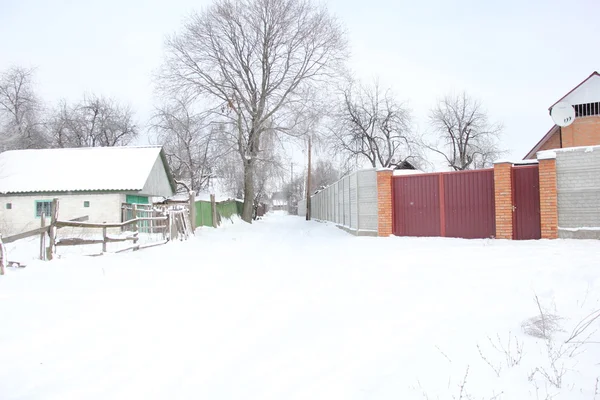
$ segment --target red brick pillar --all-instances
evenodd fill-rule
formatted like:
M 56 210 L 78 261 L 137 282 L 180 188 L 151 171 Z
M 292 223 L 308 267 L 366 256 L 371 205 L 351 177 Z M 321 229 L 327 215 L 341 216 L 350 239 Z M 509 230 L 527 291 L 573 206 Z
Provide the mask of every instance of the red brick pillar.
M 389 236 L 393 234 L 393 220 L 392 187 L 392 182 L 393 170 L 381 170 L 377 172 L 377 184 L 378 206 L 378 236 Z
M 498 162 L 494 166 L 495 209 L 496 233 L 496 239 L 513 239 L 513 203 L 512 180 L 512 163 L 506 162 Z
M 556 158 L 539 159 L 539 179 L 540 203 L 541 235 L 542 239 L 554 239 L 558 238 L 558 218 L 557 195 Z

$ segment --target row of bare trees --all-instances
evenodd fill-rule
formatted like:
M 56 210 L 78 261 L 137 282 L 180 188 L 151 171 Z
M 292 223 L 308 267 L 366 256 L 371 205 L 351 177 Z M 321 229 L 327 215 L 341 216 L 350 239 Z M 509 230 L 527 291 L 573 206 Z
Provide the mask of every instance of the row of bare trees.
M 55 147 L 80 147 L 128 145 L 139 135 L 139 127 L 135 124 L 132 110 L 112 99 L 91 94 L 83 96 L 82 100 L 71 104 L 64 100 L 53 108 L 44 104 L 34 92 L 34 70 L 15 66 L 0 73 L 0 151 L 16 149 L 25 149 Z
M 211 5 L 189 16 L 179 32 L 167 38 L 164 64 L 155 79 L 159 104 L 148 125 L 154 141 L 163 145 L 175 177 L 185 190 L 201 191 L 218 178 L 232 195 L 244 198 L 243 219 L 251 222 L 253 206 L 284 180 L 287 173 L 282 156 L 286 143 L 312 141 L 321 152 L 321 161 L 316 163 L 316 177 L 308 190 L 331 183 L 344 171 L 360 166 L 391 167 L 407 162 L 417 166 L 424 165 L 427 149 L 443 156 L 450 167 L 457 170 L 484 166 L 497 156 L 500 126 L 489 122 L 481 104 L 465 94 L 445 97 L 430 113 L 431 138 L 415 133 L 410 109 L 389 90 L 376 83 L 370 85 L 347 78 L 348 44 L 343 26 L 325 7 L 310 0 L 215 0 Z M 0 75 L 0 150 L 18 148 L 102 146 L 128 145 L 141 133 L 130 108 L 112 99 L 89 94 L 76 103 L 60 102 L 57 107 L 47 108 L 34 96 L 32 70 L 13 68 Z M 292 183 L 291 192 L 302 186 Z
M 413 126 L 410 109 L 396 98 L 391 89 L 383 89 L 378 82 L 370 85 L 350 81 L 340 92 L 340 99 L 329 128 L 329 146 L 335 153 L 345 155 L 345 161 L 353 165 L 367 164 L 373 167 L 394 167 L 406 162 L 417 167 L 421 167 L 428 163 L 425 155 L 428 150 L 441 156 L 447 166 L 455 170 L 462 170 L 486 167 L 505 152 L 501 151 L 499 139 L 503 125 L 490 122 L 481 102 L 464 93 L 445 95 L 429 112 L 429 131 L 425 134 L 418 134 Z

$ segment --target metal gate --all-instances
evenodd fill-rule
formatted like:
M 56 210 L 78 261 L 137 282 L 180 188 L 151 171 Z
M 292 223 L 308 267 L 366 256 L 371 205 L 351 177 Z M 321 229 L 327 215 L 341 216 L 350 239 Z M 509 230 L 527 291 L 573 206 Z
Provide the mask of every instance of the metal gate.
M 439 174 L 425 174 L 423 175 L 417 175 L 397 177 L 393 177 L 393 230 L 395 235 L 402 236 L 441 236 L 440 213 L 439 186 Z
M 492 169 L 403 176 L 393 177 L 393 231 L 396 236 L 440 236 L 464 238 L 487 238 L 495 236 L 495 215 L 494 174 Z
M 540 206 L 539 181 L 539 170 L 538 165 L 530 165 L 526 166 L 514 166 L 512 170 L 513 204 L 513 237 L 517 240 L 540 239 L 541 235 Z

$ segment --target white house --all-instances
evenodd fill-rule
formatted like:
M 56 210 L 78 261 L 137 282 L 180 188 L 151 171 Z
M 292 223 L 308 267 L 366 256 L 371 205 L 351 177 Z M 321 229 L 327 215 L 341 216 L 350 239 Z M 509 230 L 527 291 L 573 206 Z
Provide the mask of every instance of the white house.
M 42 213 L 49 217 L 53 197 L 59 199 L 59 218 L 65 220 L 87 216 L 91 222 L 121 222 L 121 204 L 126 203 L 148 204 L 152 197 L 169 197 L 176 191 L 176 185 L 170 171 L 162 148 L 158 146 L 146 147 L 119 147 L 17 150 L 0 153 L 0 231 L 5 237 L 39 227 Z

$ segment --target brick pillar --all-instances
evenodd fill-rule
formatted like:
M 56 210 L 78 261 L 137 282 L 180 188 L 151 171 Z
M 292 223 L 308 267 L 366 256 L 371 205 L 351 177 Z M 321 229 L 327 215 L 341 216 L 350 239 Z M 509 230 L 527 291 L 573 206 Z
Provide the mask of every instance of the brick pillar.
M 496 239 L 513 239 L 513 204 L 512 181 L 512 163 L 506 162 L 502 162 L 494 164 L 495 209 L 496 233 Z
M 377 172 L 377 184 L 378 206 L 378 236 L 389 236 L 393 234 L 392 197 L 392 182 L 393 170 L 381 170 Z
M 548 159 L 539 159 L 539 179 L 540 201 L 541 235 L 542 239 L 554 239 L 558 238 L 558 218 L 557 195 L 556 161 L 553 157 Z

